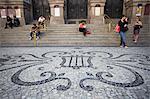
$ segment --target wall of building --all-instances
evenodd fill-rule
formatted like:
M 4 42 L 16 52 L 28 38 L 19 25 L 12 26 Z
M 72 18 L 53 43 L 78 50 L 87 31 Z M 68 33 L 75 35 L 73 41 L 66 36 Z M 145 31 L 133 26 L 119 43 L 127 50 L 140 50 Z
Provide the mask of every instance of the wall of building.
M 0 27 L 4 27 L 6 22 L 6 16 L 9 16 L 13 18 L 13 16 L 15 16 L 19 18 L 21 25 L 26 25 L 24 24 L 28 23 L 32 21 L 32 8 L 30 0 L 1 0 L 0 3 Z
M 6 22 L 6 17 L 7 15 L 11 16 L 11 17 L 15 15 L 20 19 L 21 23 L 21 25 L 27 24 L 33 21 L 32 3 L 32 0 L 0 0 L 0 27 L 4 27 L 4 26 Z M 123 14 L 124 14 L 131 19 L 134 19 L 136 17 L 137 13 L 138 4 L 142 4 L 141 15 L 141 17 L 146 16 L 144 15 L 148 16 L 150 15 L 144 14 L 149 12 L 145 12 L 145 9 L 149 9 L 150 8 L 145 6 L 149 4 L 150 4 L 150 0 L 124 0 L 124 9 Z M 93 23 L 97 22 L 98 19 L 101 24 L 100 20 L 103 21 L 102 19 L 103 17 L 104 12 L 104 8 L 106 0 L 88 0 L 88 18 L 91 23 Z M 64 1 L 66 0 L 48 0 L 51 12 L 51 18 L 50 22 L 56 24 L 64 24 L 65 15 L 64 14 Z M 60 7 L 60 14 L 59 16 L 55 14 L 56 8 L 55 10 L 56 4 L 59 9 Z M 96 20 L 91 20 L 94 19 Z M 58 15 L 58 12 L 57 13 Z
M 139 17 L 143 18 L 145 17 L 145 14 L 144 14 L 147 9 L 146 10 L 146 5 L 149 4 L 150 4 L 150 0 L 125 0 L 125 4 L 124 2 L 125 8 L 125 15 L 127 16 L 134 21 L 134 20 L 137 16 L 141 16 Z

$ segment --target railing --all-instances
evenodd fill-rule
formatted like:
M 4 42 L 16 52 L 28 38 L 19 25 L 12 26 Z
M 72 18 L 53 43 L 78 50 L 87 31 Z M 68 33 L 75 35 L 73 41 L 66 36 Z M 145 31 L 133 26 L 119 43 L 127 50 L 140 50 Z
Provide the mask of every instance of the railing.
M 105 23 L 109 24 L 109 32 L 114 29 L 114 28 L 116 25 L 114 21 L 106 14 L 104 14 L 104 20 L 106 20 Z

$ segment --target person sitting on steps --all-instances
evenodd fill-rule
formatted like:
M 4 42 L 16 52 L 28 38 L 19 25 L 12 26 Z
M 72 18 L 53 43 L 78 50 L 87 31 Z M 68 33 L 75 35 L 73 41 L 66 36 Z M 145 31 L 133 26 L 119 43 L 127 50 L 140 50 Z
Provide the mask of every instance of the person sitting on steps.
M 5 25 L 5 29 L 9 27 L 7 26 L 11 27 L 12 30 L 13 27 L 12 18 L 8 16 L 7 17 L 7 21 Z
M 40 37 L 39 38 L 40 34 L 40 28 L 36 26 L 38 25 L 34 24 L 33 25 L 31 28 L 29 41 L 30 40 L 32 40 L 35 32 L 36 34 L 36 39 L 37 41 Z
M 18 27 L 20 25 L 20 21 L 19 20 L 15 15 L 13 21 L 15 22 L 13 23 L 14 27 Z
M 83 22 L 79 24 L 79 31 L 84 33 L 82 34 L 85 36 L 86 36 L 86 32 L 87 32 L 86 26 L 84 22 Z
M 38 20 L 38 25 L 40 26 L 41 25 L 44 29 L 44 26 L 45 18 L 42 16 L 40 16 Z

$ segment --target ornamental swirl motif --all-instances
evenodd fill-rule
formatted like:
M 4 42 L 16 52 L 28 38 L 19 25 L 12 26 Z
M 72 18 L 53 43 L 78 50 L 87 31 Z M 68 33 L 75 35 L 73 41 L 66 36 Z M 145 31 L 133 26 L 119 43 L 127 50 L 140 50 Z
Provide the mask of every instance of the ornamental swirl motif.
M 131 68 L 135 68 L 143 70 L 150 71 L 150 68 L 144 68 L 145 65 L 146 66 L 150 66 L 150 59 L 148 55 L 138 54 L 123 54 L 118 56 L 114 56 L 113 54 L 107 52 L 99 51 L 94 51 L 86 52 L 79 49 L 81 51 L 76 51 L 74 50 L 69 52 L 61 51 L 55 51 L 47 52 L 39 56 L 31 54 L 14 55 L 3 55 L 0 59 L 0 68 L 1 66 L 0 72 L 1 72 L 12 69 L 21 68 L 17 72 L 12 75 L 11 80 L 12 82 L 21 86 L 34 86 L 52 82 L 60 80 L 64 82 L 66 82 L 56 86 L 56 90 L 63 91 L 69 90 L 72 85 L 73 80 L 72 80 L 67 76 L 67 72 L 63 71 L 65 69 L 72 69 L 75 71 L 80 71 L 80 69 L 89 69 L 94 70 L 90 72 L 92 73 L 86 72 L 85 71 L 86 76 L 80 78 L 79 84 L 80 88 L 81 88 L 86 91 L 92 91 L 94 90 L 94 86 L 86 84 L 90 81 L 94 81 L 98 82 L 117 87 L 134 87 L 142 85 L 144 81 L 143 77 L 136 71 Z M 116 75 L 117 74 L 113 74 L 112 70 L 118 70 L 116 71 L 122 70 L 126 72 L 131 74 L 133 77 L 132 81 L 126 82 L 120 82 L 114 79 L 118 79 Z M 26 76 L 31 70 L 34 70 L 36 75 L 35 76 L 33 72 L 33 76 L 37 79 L 34 80 L 26 79 L 23 77 Z M 136 64 L 142 65 L 143 67 L 140 67 Z M 61 73 L 57 73 L 57 70 L 61 71 Z M 105 69 L 101 69 L 102 66 Z M 54 63 L 56 62 L 57 64 Z M 22 65 L 17 65 L 20 64 Z M 52 68 L 47 68 L 50 67 Z M 35 77 L 38 76 L 37 78 Z

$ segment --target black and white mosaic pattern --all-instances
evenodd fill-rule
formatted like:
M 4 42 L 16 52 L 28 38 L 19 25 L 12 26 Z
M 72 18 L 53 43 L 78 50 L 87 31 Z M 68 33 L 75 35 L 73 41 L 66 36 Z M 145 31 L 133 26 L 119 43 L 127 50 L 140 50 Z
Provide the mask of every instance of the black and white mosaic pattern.
M 79 48 L 67 47 L 54 47 L 50 48 L 1 48 L 0 61 L 0 76 L 1 74 L 0 81 L 0 99 L 150 99 L 150 76 L 149 78 L 150 70 L 150 54 L 148 54 L 149 48 L 132 48 L 128 49 L 114 48 L 97 48 L 99 47 L 91 48 L 87 48 L 83 47 Z

